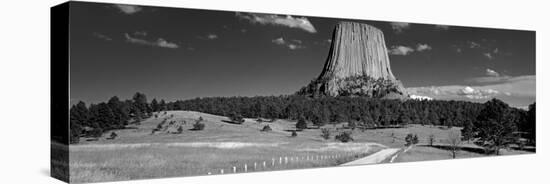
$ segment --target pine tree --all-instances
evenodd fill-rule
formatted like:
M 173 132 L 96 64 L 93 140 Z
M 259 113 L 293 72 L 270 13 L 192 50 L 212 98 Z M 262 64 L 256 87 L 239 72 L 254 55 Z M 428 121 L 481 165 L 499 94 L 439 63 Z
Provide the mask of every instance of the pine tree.
M 158 103 L 156 99 L 153 99 L 151 102 L 151 108 L 153 112 L 156 112 L 160 111 L 161 107 L 160 109 L 160 104 Z
M 492 99 L 484 104 L 484 109 L 480 113 L 477 118 L 477 120 L 474 124 L 474 136 L 478 139 L 475 143 L 480 146 L 484 147 L 489 150 L 494 150 L 495 154 L 499 155 L 500 148 L 513 142 L 515 137 L 513 135 L 517 128 L 512 116 L 510 108 L 507 104 L 497 99 Z
M 307 123 L 305 119 L 305 117 L 301 116 L 298 120 L 298 122 L 296 124 L 296 128 L 300 130 L 306 129 L 307 127 Z

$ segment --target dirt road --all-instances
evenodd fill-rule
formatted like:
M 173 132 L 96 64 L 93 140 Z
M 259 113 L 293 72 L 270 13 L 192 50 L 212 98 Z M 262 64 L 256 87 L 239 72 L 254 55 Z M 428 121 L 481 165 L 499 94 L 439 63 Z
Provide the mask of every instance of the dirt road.
M 370 164 L 374 164 L 379 163 L 395 154 L 396 153 L 402 149 L 398 148 L 388 148 L 379 151 L 373 154 L 366 157 L 343 164 L 341 166 L 360 165 Z

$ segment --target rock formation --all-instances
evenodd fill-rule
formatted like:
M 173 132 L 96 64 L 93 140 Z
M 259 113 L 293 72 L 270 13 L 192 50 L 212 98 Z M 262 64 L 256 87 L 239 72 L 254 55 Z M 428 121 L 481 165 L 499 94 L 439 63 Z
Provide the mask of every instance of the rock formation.
M 382 31 L 370 25 L 352 22 L 341 22 L 334 29 L 330 51 L 323 70 L 317 79 L 313 80 L 309 85 L 301 89 L 297 94 L 312 96 L 364 96 L 378 98 L 404 98 L 408 97 L 402 84 L 396 79 L 391 70 L 390 65 L 389 58 Z

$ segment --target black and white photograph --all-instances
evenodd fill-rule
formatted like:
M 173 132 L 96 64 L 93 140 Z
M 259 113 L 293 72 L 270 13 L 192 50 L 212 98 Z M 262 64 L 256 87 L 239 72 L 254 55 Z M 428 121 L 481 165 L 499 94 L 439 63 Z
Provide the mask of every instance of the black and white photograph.
M 459 159 L 536 154 L 536 31 L 521 30 L 306 16 L 235 11 L 225 11 L 72 1 L 67 4 L 68 26 L 68 94 L 68 125 L 57 125 L 52 120 L 51 175 L 66 182 L 75 183 L 101 182 L 191 176 L 221 175 L 284 170 Z M 56 132 L 68 133 L 68 138 L 56 137 Z
M 409 180 L 415 184 L 438 177 L 477 181 L 482 174 L 498 183 L 508 176 L 513 181 L 531 181 L 535 177 L 524 174 L 528 169 L 538 173 L 538 166 L 513 165 L 510 159 L 523 159 L 530 164 L 544 152 L 545 140 L 540 138 L 542 112 L 536 113 L 537 99 L 543 101 L 539 55 L 541 31 L 527 27 L 505 27 L 447 23 L 432 24 L 427 21 L 408 21 L 362 17 L 356 18 L 326 14 L 287 13 L 283 10 L 267 12 L 260 8 L 227 9 L 198 7 L 191 3 L 181 6 L 155 4 L 60 1 L 43 7 L 49 14 L 49 31 L 37 31 L 49 37 L 48 44 L 35 42 L 30 33 L 28 38 L 5 34 L 10 39 L 18 37 L 20 42 L 6 41 L 6 45 L 25 44 L 25 53 L 6 51 L 24 58 L 36 54 L 31 48 L 38 44 L 50 57 L 43 59 L 44 65 L 23 64 L 25 69 L 15 72 L 30 76 L 33 82 L 18 81 L 20 77 L 10 73 L 0 78 L 14 80 L 5 88 L 19 92 L 23 98 L 12 94 L 1 95 L 9 101 L 15 100 L 22 106 L 5 105 L 16 112 L 2 115 L 16 120 L 5 120 L 5 124 L 17 125 L 6 129 L 6 142 L 15 142 L 18 149 L 40 145 L 49 155 L 33 151 L 9 151 L 26 158 L 17 159 L 13 156 L 0 156 L 24 166 L 36 164 L 33 157 L 47 158 L 47 164 L 40 168 L 40 176 L 52 179 L 44 182 L 89 183 L 116 182 L 143 182 L 171 178 L 198 178 L 191 183 L 218 177 L 227 177 L 216 182 L 240 183 L 242 179 L 230 179 L 229 176 L 272 173 L 271 177 L 256 177 L 254 183 L 287 183 L 280 180 L 304 183 L 313 178 L 306 174 L 303 178 L 284 178 L 284 171 L 320 173 L 312 183 L 333 169 L 356 168 L 357 172 L 324 177 L 339 178 L 320 183 L 340 181 L 344 183 L 391 183 L 392 179 L 376 173 L 378 167 L 390 166 L 391 171 L 386 173 L 398 178 L 413 170 L 425 173 Z M 414 164 L 440 163 L 443 174 Z M 498 169 L 477 171 L 487 165 L 523 174 L 507 175 Z M 447 164 L 465 164 L 462 168 L 442 167 Z M 15 26 L 5 26 L 23 33 L 29 30 Z M 32 72 L 37 68 L 50 72 L 43 75 Z M 47 132 L 49 137 L 38 136 L 34 131 Z M 503 165 L 480 164 L 482 161 L 498 162 Z M 365 11 L 374 8 L 365 3 Z M 46 103 L 34 102 L 46 98 Z M 479 166 L 470 160 L 480 160 Z M 33 23 L 13 20 L 24 24 Z

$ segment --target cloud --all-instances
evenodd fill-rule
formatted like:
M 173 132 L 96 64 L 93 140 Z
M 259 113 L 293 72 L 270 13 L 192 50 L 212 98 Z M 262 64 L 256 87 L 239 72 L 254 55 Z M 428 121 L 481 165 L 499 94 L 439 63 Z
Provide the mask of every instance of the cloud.
M 316 33 L 317 31 L 311 22 L 307 18 L 303 17 L 299 18 L 297 17 L 293 17 L 289 15 L 285 16 L 281 16 L 270 14 L 265 14 L 245 13 L 237 12 L 236 15 L 239 18 L 247 20 L 252 23 L 257 23 L 263 25 L 270 25 L 283 26 L 291 28 L 295 28 L 303 30 L 310 33 Z
M 285 46 L 290 49 L 293 50 L 305 48 L 306 47 L 302 45 L 301 46 L 302 42 L 301 40 L 295 40 L 295 39 L 290 41 L 290 42 L 285 40 L 282 37 L 272 40 L 272 43 L 274 43 L 278 45 L 282 45 Z
M 513 106 L 518 107 L 525 106 L 536 100 L 536 79 L 535 75 L 529 75 L 512 77 L 510 76 L 503 77 L 501 74 L 499 83 L 485 83 L 474 85 L 470 85 L 466 86 L 462 85 L 435 86 L 406 88 L 410 95 L 425 96 L 440 100 L 464 100 L 476 102 L 484 102 L 492 98 L 498 98 Z M 490 78 L 496 78 L 495 76 Z
M 491 69 L 487 68 L 486 71 L 486 75 L 494 77 L 499 77 L 500 75 L 499 73 Z
M 444 30 L 449 30 L 450 28 L 450 26 L 444 25 L 435 25 L 436 30 L 437 29 Z
M 423 51 L 431 50 L 433 48 L 427 44 L 417 44 L 416 51 L 422 52 Z
M 130 36 L 128 33 L 125 33 L 125 37 L 127 42 L 133 43 L 135 44 L 146 45 L 156 47 L 166 48 L 175 49 L 179 47 L 177 44 L 170 42 L 162 38 L 159 38 L 155 41 L 150 41 L 143 39 L 138 38 Z
M 469 48 L 480 48 L 481 46 L 482 45 L 478 43 L 473 41 L 467 41 L 467 43 L 469 46 Z
M 402 33 L 405 29 L 409 29 L 410 28 L 410 24 L 409 23 L 399 22 L 391 22 L 390 24 L 395 33 Z
M 413 95 L 415 94 L 408 96 L 412 99 L 419 100 L 433 100 L 433 98 L 427 96 Z
M 139 6 L 131 5 L 115 4 L 117 5 L 114 5 L 114 7 L 118 8 L 121 12 L 129 15 L 136 13 L 142 10 L 143 9 Z
M 400 46 L 392 46 L 390 50 L 389 49 L 389 54 L 394 55 L 400 55 L 404 56 L 409 54 L 415 51 L 414 49 L 410 47 L 404 46 L 398 45 Z
M 463 88 L 458 90 L 456 94 L 460 96 L 463 96 L 470 99 L 486 99 L 492 97 L 500 93 L 496 90 L 492 89 L 474 89 L 473 87 L 467 86 Z
M 215 34 L 209 34 L 205 37 L 211 40 L 216 39 L 219 37 Z
M 96 32 L 95 31 L 92 35 L 97 38 L 107 41 L 112 41 L 112 38 L 109 37 L 103 34 Z
M 489 59 L 490 60 L 491 60 L 495 57 L 491 54 L 493 53 L 486 52 L 488 53 L 483 53 L 483 56 Z
M 286 43 L 282 37 L 272 40 L 272 42 L 278 45 L 284 45 Z

